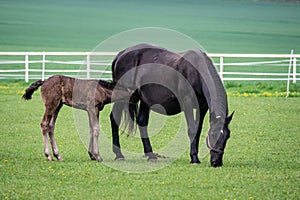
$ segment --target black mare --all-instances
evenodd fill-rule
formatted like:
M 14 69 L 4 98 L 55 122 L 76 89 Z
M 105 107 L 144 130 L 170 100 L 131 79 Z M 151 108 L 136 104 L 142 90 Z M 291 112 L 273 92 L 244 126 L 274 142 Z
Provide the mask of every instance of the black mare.
M 149 44 L 138 44 L 122 51 L 117 55 L 112 64 L 113 82 L 121 85 L 129 89 L 132 93 L 131 103 L 118 102 L 114 104 L 112 112 L 110 116 L 112 129 L 113 145 L 113 150 L 116 155 L 116 160 L 120 160 L 124 159 L 121 149 L 119 139 L 119 128 L 122 112 L 127 109 L 127 113 L 130 117 L 125 118 L 128 123 L 132 125 L 135 119 L 139 128 L 144 149 L 144 153 L 148 156 L 149 160 L 156 160 L 157 156 L 153 153 L 147 130 L 150 110 L 163 114 L 169 115 L 173 115 L 184 112 L 188 127 L 188 134 L 190 141 L 190 153 L 191 163 L 200 163 L 198 156 L 200 134 L 202 129 L 203 120 L 208 110 L 210 114 L 210 128 L 206 140 L 211 155 L 210 162 L 213 167 L 222 166 L 222 161 L 225 147 L 227 141 L 230 136 L 230 131 L 228 126 L 232 118 L 233 113 L 228 117 L 228 109 L 226 92 L 218 74 L 210 58 L 203 52 L 199 50 L 191 50 L 180 53 L 173 52 L 163 48 Z M 194 115 L 194 110 L 196 110 L 196 118 Z

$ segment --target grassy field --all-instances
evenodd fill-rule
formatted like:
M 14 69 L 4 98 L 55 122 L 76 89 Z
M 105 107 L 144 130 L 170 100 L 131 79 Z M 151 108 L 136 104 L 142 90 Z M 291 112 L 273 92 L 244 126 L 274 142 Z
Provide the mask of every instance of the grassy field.
M 198 166 L 189 165 L 188 147 L 183 155 L 170 165 L 159 170 L 147 173 L 128 173 L 116 170 L 103 163 L 90 161 L 85 147 L 76 131 L 72 109 L 67 107 L 63 108 L 58 119 L 56 130 L 56 137 L 64 162 L 47 162 L 43 154 L 43 147 L 41 133 L 39 124 L 43 113 L 43 106 L 39 95 L 35 94 L 32 100 L 28 102 L 21 100 L 21 96 L 16 94 L 1 94 L 0 113 L 1 123 L 0 136 L 1 156 L 0 165 L 0 177 L 1 199 L 127 199 L 135 199 L 140 198 L 153 199 L 296 199 L 300 196 L 299 189 L 300 180 L 299 167 L 300 161 L 298 153 L 299 149 L 299 122 L 300 98 L 289 98 L 261 97 L 257 98 L 229 96 L 229 109 L 237 111 L 231 125 L 232 135 L 227 146 L 224 159 L 224 167 L 215 169 L 209 166 L 209 155 L 202 159 L 202 164 Z M 164 128 L 161 132 L 151 139 L 155 150 L 160 147 L 176 125 L 176 118 L 170 118 L 171 128 Z M 142 144 L 138 138 L 121 135 L 121 142 L 125 150 L 132 148 L 142 153 Z M 109 113 L 111 108 L 107 106 L 101 114 L 100 122 L 102 131 L 110 133 Z M 146 160 L 139 155 L 135 158 L 120 164 L 147 164 Z M 208 121 L 205 121 L 204 130 L 204 137 L 208 129 Z M 105 161 L 112 162 L 113 156 L 109 157 L 105 156 Z M 159 162 L 165 162 L 162 158 Z

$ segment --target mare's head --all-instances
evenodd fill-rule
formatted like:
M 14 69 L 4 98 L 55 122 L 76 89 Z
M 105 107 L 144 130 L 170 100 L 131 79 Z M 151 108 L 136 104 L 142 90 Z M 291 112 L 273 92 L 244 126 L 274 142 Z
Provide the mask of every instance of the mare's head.
M 231 115 L 225 119 L 225 122 L 222 130 L 221 131 L 220 137 L 219 137 L 215 146 L 213 149 L 210 149 L 211 159 L 210 157 L 211 166 L 214 167 L 218 167 L 223 165 L 222 159 L 223 159 L 224 150 L 226 145 L 226 143 L 230 136 L 230 132 L 229 125 L 232 119 L 234 112 Z

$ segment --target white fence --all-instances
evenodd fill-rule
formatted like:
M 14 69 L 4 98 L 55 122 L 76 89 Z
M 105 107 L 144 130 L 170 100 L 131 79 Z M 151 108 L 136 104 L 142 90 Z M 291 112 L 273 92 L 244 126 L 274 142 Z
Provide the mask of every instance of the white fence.
M 116 56 L 116 52 L 58 52 L 0 52 L 0 79 L 22 79 L 27 82 L 32 79 L 41 79 L 43 80 L 54 74 L 62 74 L 84 78 L 100 78 L 100 73 L 102 79 L 111 79 L 111 72 L 110 68 L 112 60 Z M 222 81 L 287 81 L 287 92 L 288 92 L 291 79 L 295 84 L 300 78 L 300 74 L 297 70 L 300 54 L 293 54 L 293 49 L 290 54 L 227 54 L 217 53 L 207 54 L 213 59 L 218 70 Z
M 71 73 L 73 74 L 84 73 L 87 75 L 82 78 L 91 78 L 91 73 L 98 73 L 111 74 L 110 70 L 105 70 L 105 66 L 111 65 L 112 58 L 118 53 L 112 52 L 101 52 L 97 53 L 85 52 L 0 52 L 0 79 L 23 79 L 27 82 L 31 79 L 41 79 L 43 80 L 49 77 L 52 73 L 59 74 L 67 74 Z M 110 57 L 109 61 L 104 59 L 96 61 L 93 59 L 91 59 L 91 56 L 96 57 Z M 46 64 L 53 64 L 57 67 L 47 67 Z M 91 65 L 96 66 L 100 66 L 95 69 L 91 69 Z M 67 58 L 70 57 L 74 59 L 75 56 L 76 60 L 74 61 Z M 35 64 L 40 64 L 38 66 L 30 67 Z M 13 56 L 14 60 L 8 58 Z M 33 57 L 36 59 L 29 59 Z M 69 65 L 72 67 L 65 67 Z M 49 59 L 47 58 L 54 58 L 55 59 Z

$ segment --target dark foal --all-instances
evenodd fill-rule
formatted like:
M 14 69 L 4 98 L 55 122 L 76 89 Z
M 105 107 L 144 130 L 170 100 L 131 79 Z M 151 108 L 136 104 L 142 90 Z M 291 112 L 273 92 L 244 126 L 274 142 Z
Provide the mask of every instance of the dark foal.
M 99 124 L 99 113 L 103 108 L 105 104 L 111 103 L 111 99 L 117 100 L 121 100 L 127 96 L 128 92 L 122 88 L 117 88 L 114 84 L 100 80 L 82 80 L 64 76 L 57 75 L 51 77 L 45 81 L 36 81 L 27 88 L 25 93 L 22 97 L 26 100 L 30 100 L 33 93 L 41 86 L 41 96 L 45 106 L 45 112 L 41 123 L 44 145 L 44 151 L 45 155 L 49 161 L 53 160 L 50 152 L 50 148 L 48 142 L 48 134 L 51 143 L 54 156 L 59 160 L 63 160 L 59 152 L 54 136 L 55 123 L 59 112 L 63 104 L 87 111 L 89 116 L 90 136 L 90 142 L 88 152 L 92 160 L 102 161 L 102 158 L 99 153 L 98 138 L 100 129 Z

